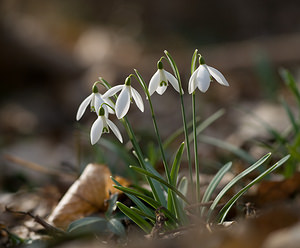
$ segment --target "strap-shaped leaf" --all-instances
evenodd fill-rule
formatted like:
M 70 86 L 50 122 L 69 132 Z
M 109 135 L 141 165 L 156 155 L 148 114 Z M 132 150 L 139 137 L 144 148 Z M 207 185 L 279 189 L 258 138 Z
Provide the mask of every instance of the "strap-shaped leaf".
M 184 143 L 183 141 L 177 151 L 172 167 L 170 175 L 171 177 L 171 184 L 174 186 L 176 186 L 178 174 L 180 166 L 181 159 L 184 149 Z
M 126 235 L 126 231 L 123 225 L 118 219 L 112 218 L 113 219 L 109 219 L 107 225 L 108 229 L 113 233 L 121 237 L 124 237 Z
M 116 203 L 119 209 L 134 222 L 142 229 L 147 233 L 150 233 L 152 229 L 152 225 L 148 223 L 148 222 L 135 212 L 120 202 L 118 202 Z
M 172 185 L 167 182 L 159 177 L 141 168 L 133 166 L 131 166 L 129 167 L 135 170 L 140 173 L 150 177 L 165 185 L 173 191 L 181 198 L 187 203 L 189 204 L 189 202 L 185 196 Z
M 216 188 L 219 183 L 224 176 L 230 169 L 232 165 L 232 162 L 228 162 L 218 171 L 209 184 L 204 194 L 202 199 L 202 203 L 205 203 L 209 201 L 211 196 L 211 195 Z
M 215 208 L 221 199 L 230 188 L 242 178 L 257 168 L 261 165 L 270 157 L 271 153 L 269 153 L 265 155 L 260 159 L 248 168 L 247 169 L 243 171 L 231 180 L 221 191 L 216 197 L 210 207 L 207 214 L 207 221 L 209 221 L 210 216 L 212 212 Z
M 93 226 L 96 225 L 100 227 L 96 229 L 101 229 L 105 230 L 107 227 L 107 220 L 103 218 L 97 217 L 86 217 L 74 221 L 70 224 L 67 230 L 68 232 L 87 231 L 94 231 L 92 230 L 96 228 L 91 228 L 92 224 Z
M 155 216 L 154 212 L 149 209 L 144 203 L 135 196 L 131 194 L 126 193 L 124 192 L 133 202 L 134 203 L 135 203 L 138 208 L 146 214 L 152 216 L 154 219 L 155 217 Z M 122 186 L 121 184 L 112 177 L 111 178 L 117 186 Z
M 262 180 L 264 177 L 271 173 L 283 164 L 289 159 L 290 155 L 288 155 L 286 156 L 276 163 L 271 167 L 257 177 L 247 185 L 243 188 L 229 200 L 221 210 L 218 215 L 217 219 L 218 219 L 220 223 L 224 223 L 223 222 L 227 214 L 235 202 L 251 187 L 255 184 Z

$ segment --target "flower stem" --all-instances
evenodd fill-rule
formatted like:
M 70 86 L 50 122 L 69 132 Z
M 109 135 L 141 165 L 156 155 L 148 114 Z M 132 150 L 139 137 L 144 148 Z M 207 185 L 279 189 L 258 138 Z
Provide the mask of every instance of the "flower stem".
M 171 66 L 176 78 L 177 78 L 179 84 L 181 108 L 183 123 L 185 139 L 185 141 L 187 152 L 188 167 L 189 167 L 190 180 L 192 191 L 192 195 L 194 195 L 193 176 L 193 172 L 191 160 L 191 155 L 189 143 L 189 138 L 187 125 L 185 108 L 183 98 L 183 94 L 182 85 L 179 72 L 177 66 L 175 62 L 170 55 L 166 50 L 165 53 Z
M 121 120 L 125 128 L 131 142 L 135 151 L 140 164 L 143 169 L 147 170 L 145 163 L 144 157 L 142 153 L 141 149 L 136 139 L 134 132 L 130 123 L 126 116 Z M 151 179 L 150 178 L 146 176 L 147 181 L 149 184 L 152 190 L 153 196 L 156 201 L 160 202 L 160 199 Z
M 196 115 L 195 96 L 195 90 L 192 94 L 192 103 L 193 121 L 193 131 L 194 147 L 195 165 L 196 183 L 196 200 L 199 204 L 200 200 L 200 182 L 199 163 L 198 157 L 197 138 L 197 132 Z
M 161 154 L 164 167 L 168 183 L 171 183 L 170 171 L 169 170 L 165 155 L 163 147 L 163 145 L 158 128 L 154 111 L 150 95 L 146 84 L 142 77 L 136 69 L 135 71 L 136 75 L 131 74 L 136 77 L 138 81 L 141 85 L 143 88 L 148 100 L 150 108 L 151 114 L 152 119 L 155 131 L 160 149 Z

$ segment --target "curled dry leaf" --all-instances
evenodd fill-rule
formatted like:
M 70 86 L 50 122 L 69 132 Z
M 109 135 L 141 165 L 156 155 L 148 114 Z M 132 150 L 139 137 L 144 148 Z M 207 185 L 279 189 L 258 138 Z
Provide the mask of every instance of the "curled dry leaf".
M 109 192 L 113 193 L 120 192 L 113 187 L 113 183 L 110 177 L 111 174 L 108 168 L 104 165 L 92 163 L 87 165 L 81 176 L 75 181 L 60 201 L 49 217 L 48 221 L 56 226 L 61 228 L 66 229 L 71 222 L 78 219 L 99 211 L 104 211 L 107 207 L 105 203 L 108 198 L 109 200 Z M 123 186 L 128 186 L 130 182 L 123 178 L 116 176 L 116 180 L 120 182 Z

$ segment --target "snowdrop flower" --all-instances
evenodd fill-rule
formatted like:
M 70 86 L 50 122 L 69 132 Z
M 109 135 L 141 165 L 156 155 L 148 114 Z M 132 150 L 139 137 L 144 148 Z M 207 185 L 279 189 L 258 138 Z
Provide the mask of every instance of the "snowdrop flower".
M 210 85 L 211 79 L 213 78 L 220 84 L 225 86 L 229 86 L 228 82 L 227 81 L 223 75 L 216 69 L 212 67 L 206 65 L 204 60 L 202 56 L 200 54 L 200 64 L 198 68 L 194 71 L 190 78 L 188 88 L 189 94 L 193 93 L 197 87 L 198 87 L 200 91 L 205 92 L 207 91 Z
M 111 88 L 103 95 L 104 100 L 105 99 L 114 95 L 118 92 L 120 91 L 122 92 L 118 95 L 117 100 L 115 106 L 115 110 L 117 118 L 120 119 L 124 117 L 127 113 L 133 98 L 137 106 L 142 112 L 144 111 L 144 107 L 141 95 L 132 87 L 131 86 L 131 81 L 130 77 L 127 77 L 124 85 L 118 85 Z
M 159 94 L 162 95 L 165 91 L 168 85 L 168 82 L 171 82 L 170 83 L 176 91 L 180 92 L 179 88 L 179 84 L 177 80 L 172 74 L 168 72 L 163 69 L 163 65 L 161 61 L 160 60 L 157 64 L 157 66 L 158 70 L 156 72 L 152 77 L 149 84 L 149 94 L 152 95 L 155 91 Z
M 123 142 L 123 140 L 120 132 L 116 125 L 110 120 L 109 120 L 105 114 L 105 110 L 104 107 L 101 106 L 98 113 L 98 117 L 94 123 L 93 124 L 91 128 L 90 136 L 91 140 L 91 144 L 94 145 L 100 138 L 103 132 L 104 133 L 109 133 L 109 127 L 122 144 Z
M 83 115 L 88 105 L 90 104 L 91 111 L 94 112 L 98 111 L 100 107 L 103 103 L 105 103 L 113 107 L 113 102 L 109 99 L 103 99 L 103 97 L 98 91 L 98 89 L 95 83 L 92 89 L 92 93 L 86 98 L 83 101 L 80 105 L 77 112 L 76 118 L 77 122 Z M 112 109 L 106 106 L 104 106 L 105 112 L 107 116 L 109 112 L 113 114 L 114 112 Z

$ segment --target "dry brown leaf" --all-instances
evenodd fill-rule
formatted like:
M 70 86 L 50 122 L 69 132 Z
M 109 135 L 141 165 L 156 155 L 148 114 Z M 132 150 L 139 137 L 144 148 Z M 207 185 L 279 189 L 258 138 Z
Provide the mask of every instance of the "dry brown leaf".
M 107 207 L 105 203 L 108 198 L 109 200 L 109 192 L 113 193 L 120 192 L 113 187 L 113 183 L 110 177 L 111 174 L 108 168 L 104 165 L 92 163 L 87 165 L 81 176 L 75 181 L 63 197 L 47 220 L 56 226 L 65 229 L 73 221 L 99 211 L 104 211 Z M 123 178 L 116 176 L 117 181 L 124 186 L 128 186 L 130 182 Z
M 264 205 L 273 204 L 271 203 L 287 200 L 294 196 L 295 194 L 300 193 L 300 173 L 296 172 L 293 176 L 287 179 L 281 180 L 283 181 L 264 181 L 260 183 L 257 190 L 257 194 L 255 196 L 255 201 L 260 205 Z

